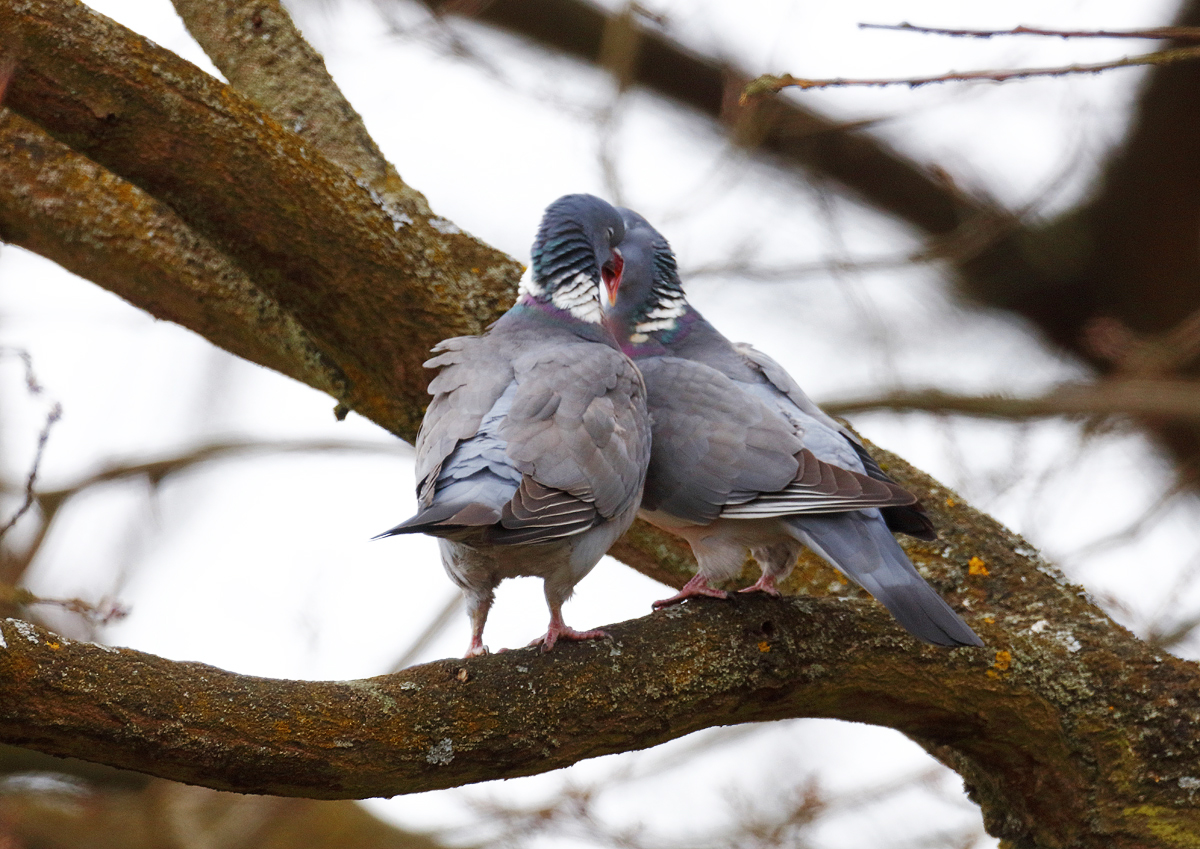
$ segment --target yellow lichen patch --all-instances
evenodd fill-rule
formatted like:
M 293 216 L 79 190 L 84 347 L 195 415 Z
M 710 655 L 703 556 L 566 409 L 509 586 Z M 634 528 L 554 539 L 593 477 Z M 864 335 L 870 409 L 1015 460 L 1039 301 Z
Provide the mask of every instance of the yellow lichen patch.
M 1188 812 L 1172 810 L 1161 806 L 1144 805 L 1126 808 L 1122 812 L 1124 817 L 1144 824 L 1148 831 L 1156 837 L 1163 841 L 1163 845 L 1181 847 L 1188 849 L 1200 849 L 1200 837 L 1194 831 L 1195 820 Z
M 984 617 L 984 622 L 990 625 L 991 624 L 995 624 L 995 620 L 994 617 L 989 616 L 985 616 L 987 617 Z
M 991 668 L 988 669 L 986 673 L 990 678 L 998 678 L 1010 669 L 1012 662 L 1012 656 L 1010 652 L 1006 650 L 1001 650 L 996 652 L 995 659 Z
M 957 502 L 952 498 L 946 498 L 944 503 L 947 508 L 951 508 L 955 507 Z
M 770 651 L 770 644 L 766 641 L 760 641 L 758 645 L 759 652 L 766 653 Z
M 989 575 L 989 571 L 986 566 L 985 561 L 976 556 L 972 556 L 968 562 L 968 571 L 970 575 L 980 575 L 985 576 Z

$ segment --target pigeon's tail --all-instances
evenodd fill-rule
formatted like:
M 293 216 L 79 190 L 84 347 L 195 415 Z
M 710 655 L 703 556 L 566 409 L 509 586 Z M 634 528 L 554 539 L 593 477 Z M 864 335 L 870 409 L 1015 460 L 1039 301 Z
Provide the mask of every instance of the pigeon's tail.
M 944 646 L 983 646 L 982 641 L 917 572 L 898 544 L 877 510 L 867 510 L 832 514 L 796 516 L 787 520 L 786 524 L 794 536 L 861 586 L 885 606 L 907 631 L 926 642 Z
M 500 512 L 476 503 L 434 505 L 392 528 L 377 535 L 371 539 L 379 539 L 391 536 L 414 533 L 422 533 L 437 536 L 452 536 L 469 528 L 492 525 L 500 520 Z

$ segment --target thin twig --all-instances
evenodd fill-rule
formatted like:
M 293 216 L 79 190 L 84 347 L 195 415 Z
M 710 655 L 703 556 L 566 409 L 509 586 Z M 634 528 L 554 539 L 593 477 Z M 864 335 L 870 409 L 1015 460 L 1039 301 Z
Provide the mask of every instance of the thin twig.
M 892 393 L 876 397 L 824 403 L 822 408 L 835 415 L 883 409 L 951 413 L 1016 420 L 1062 416 L 1134 415 L 1183 421 L 1200 421 L 1200 383 L 1182 380 L 1125 379 L 1089 384 L 1067 384 L 1059 386 L 1038 397 L 1022 398 L 993 395 L 976 396 L 955 394 L 938 390 L 922 390 Z
M 1066 38 L 1100 38 L 1162 40 L 1200 41 L 1200 27 L 1158 27 L 1130 30 L 1100 30 L 1078 31 L 1035 28 L 1021 25 L 1009 30 L 983 30 L 924 27 L 905 22 L 898 24 L 858 23 L 859 29 L 872 29 L 913 32 L 917 33 L 988 39 L 992 37 L 1022 35 Z
M 30 394 L 37 395 L 43 393 L 43 388 L 37 379 L 34 369 L 32 357 L 30 353 L 25 349 L 21 348 L 0 347 L 0 356 L 11 355 L 18 357 L 23 362 L 25 369 L 25 380 L 27 388 Z
M 913 88 L 936 83 L 981 81 L 1006 82 L 1011 80 L 1098 73 L 1119 68 L 1151 65 L 1158 66 L 1200 58 L 1200 45 L 1166 50 L 1094 64 L 1076 64 L 1058 67 L 954 72 L 933 76 L 901 78 L 873 78 L 851 79 L 846 78 L 810 79 L 795 77 L 790 74 L 761 76 L 747 84 L 739 99 L 743 104 L 757 97 L 776 93 L 787 87 L 797 87 L 803 90 L 842 87 L 872 87 L 905 86 Z
M 62 415 L 62 406 L 56 402 L 47 416 L 46 421 L 40 434 L 34 459 L 26 480 L 23 503 L 13 516 L 0 529 L 0 540 L 4 537 L 7 533 L 33 505 L 37 497 L 34 490 L 40 465 L 51 430 L 54 424 L 58 422 Z
M 41 597 L 24 588 L 0 583 L 0 602 L 20 606 L 42 605 L 55 606 L 77 614 L 96 624 L 106 625 L 113 621 L 121 619 L 128 615 L 129 609 L 123 604 L 113 599 L 105 598 L 95 604 L 79 598 L 62 599 Z
M 153 460 L 115 462 L 61 489 L 37 493 L 37 498 L 57 504 L 95 485 L 131 478 L 144 476 L 154 485 L 160 484 L 166 477 L 189 469 L 202 463 L 245 455 L 267 455 L 277 453 L 309 453 L 355 451 L 411 455 L 411 448 L 398 440 L 391 443 L 343 440 L 287 440 L 269 441 L 247 440 L 211 441 L 175 455 Z
M 894 270 L 916 264 L 934 261 L 938 258 L 924 252 L 914 254 L 856 260 L 835 260 L 774 266 L 758 265 L 748 260 L 735 259 L 681 269 L 681 276 L 687 280 L 715 277 L 735 276 L 744 279 L 762 282 L 789 282 L 802 277 L 845 272 L 855 273 Z

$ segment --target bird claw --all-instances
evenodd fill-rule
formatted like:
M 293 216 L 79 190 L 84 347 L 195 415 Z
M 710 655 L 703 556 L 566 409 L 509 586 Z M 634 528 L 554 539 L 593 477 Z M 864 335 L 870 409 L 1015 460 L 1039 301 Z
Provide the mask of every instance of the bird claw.
M 711 587 L 700 576 L 696 576 L 674 596 L 654 602 L 652 606 L 655 611 L 681 602 L 691 597 L 703 596 L 726 600 L 730 595 L 725 591 Z
M 764 573 L 755 584 L 737 591 L 741 593 L 762 592 L 775 597 L 781 597 L 782 594 L 777 587 L 774 577 Z
M 542 653 L 547 653 L 552 649 L 558 640 L 580 641 L 587 640 L 603 639 L 608 637 L 607 632 L 599 629 L 584 631 L 579 631 L 564 625 L 559 627 L 551 627 L 545 635 L 529 643 L 529 647 L 540 646 Z

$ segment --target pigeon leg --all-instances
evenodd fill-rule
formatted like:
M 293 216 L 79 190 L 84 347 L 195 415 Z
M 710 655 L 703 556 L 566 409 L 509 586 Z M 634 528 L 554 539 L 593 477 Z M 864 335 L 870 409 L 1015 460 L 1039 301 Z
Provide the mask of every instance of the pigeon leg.
M 782 596 L 777 586 L 775 577 L 771 573 L 764 572 L 754 585 L 738 590 L 742 593 L 757 592 L 763 592 L 776 597 Z
M 669 598 L 653 602 L 653 606 L 655 610 L 675 604 L 696 596 L 706 596 L 721 599 L 729 598 L 727 592 L 709 586 L 707 579 L 702 575 L 698 573 L 675 595 Z
M 561 614 L 561 605 L 550 604 L 551 617 L 547 633 L 536 640 L 532 641 L 529 645 L 534 646 L 540 645 L 543 653 L 549 652 L 559 639 L 577 641 L 607 638 L 608 634 L 604 631 L 597 629 L 586 631 L 578 631 L 566 625 Z
M 469 616 L 472 628 L 471 640 L 467 651 L 464 655 L 465 659 L 489 654 L 489 650 L 483 643 L 482 636 L 487 617 L 491 606 L 493 597 L 491 591 L 482 597 L 468 595 Z

